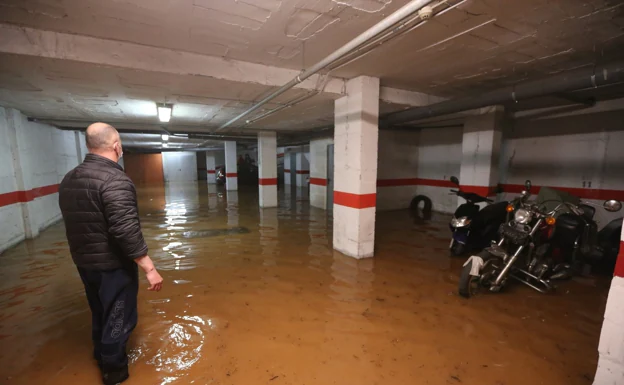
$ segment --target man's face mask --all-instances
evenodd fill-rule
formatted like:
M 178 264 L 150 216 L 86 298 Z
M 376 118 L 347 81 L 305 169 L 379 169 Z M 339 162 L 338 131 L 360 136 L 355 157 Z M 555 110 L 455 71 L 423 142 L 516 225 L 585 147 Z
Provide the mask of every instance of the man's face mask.
M 120 143 L 117 143 L 116 147 L 115 145 L 115 151 L 118 157 L 118 162 L 122 159 L 123 155 L 123 151 L 122 147 Z

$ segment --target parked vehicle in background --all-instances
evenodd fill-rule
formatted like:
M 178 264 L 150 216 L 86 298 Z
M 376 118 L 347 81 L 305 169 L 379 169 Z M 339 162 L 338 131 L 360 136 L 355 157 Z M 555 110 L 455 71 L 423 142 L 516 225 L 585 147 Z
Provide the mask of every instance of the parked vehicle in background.
M 503 202 L 493 203 L 493 201 L 487 198 L 474 193 L 462 191 L 457 178 L 453 175 L 450 179 L 453 184 L 457 185 L 457 189 L 452 189 L 451 193 L 463 198 L 466 202 L 458 206 L 450 223 L 450 228 L 452 232 L 452 238 L 449 247 L 451 255 L 458 256 L 470 251 L 483 248 L 490 245 L 491 241 L 498 238 L 498 230 L 500 226 L 506 219 L 506 209 L 508 202 Z M 478 203 L 487 202 L 489 204 L 481 209 Z
M 508 282 L 510 277 L 543 293 L 552 290 L 551 280 L 569 277 L 574 270 L 571 264 L 581 256 L 582 240 L 592 226 L 593 221 L 588 219 L 585 210 L 593 205 L 587 202 L 573 203 L 564 199 L 539 199 L 535 202 L 528 200 L 531 196 L 531 183 L 527 180 L 522 195 L 507 206 L 509 220 L 499 228 L 500 239 L 477 255 L 471 256 L 463 266 L 459 283 L 459 294 L 467 298 L 482 290 L 498 293 Z M 612 252 L 610 247 L 595 245 L 586 245 L 587 252 L 583 252 L 584 262 L 591 256 L 596 258 L 600 255 L 605 255 L 605 250 Z M 557 259 L 552 256 L 554 248 L 564 245 L 570 250 L 569 243 L 574 246 L 570 249 L 578 251 L 576 255 L 562 253 L 562 258 Z M 604 209 L 612 212 L 619 211 L 622 205 L 619 201 L 610 200 L 603 203 Z M 557 227 L 558 218 L 564 223 Z M 549 191 L 545 189 L 544 196 Z
M 226 183 L 226 175 L 225 166 L 221 165 L 223 166 L 217 166 L 216 169 L 216 181 L 218 185 L 225 185 Z

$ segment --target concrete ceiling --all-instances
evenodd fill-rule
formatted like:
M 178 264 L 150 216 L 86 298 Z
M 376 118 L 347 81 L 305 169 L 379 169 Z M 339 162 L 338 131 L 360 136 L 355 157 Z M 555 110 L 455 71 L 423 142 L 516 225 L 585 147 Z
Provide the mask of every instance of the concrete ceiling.
M 183 131 L 211 131 L 245 109 L 249 105 L 365 30 L 407 2 L 403 0 L 251 0 L 239 1 L 217 0 L 0 0 L 0 45 L 0 104 L 23 110 L 27 115 L 43 119 L 75 121 L 77 126 L 99 119 L 134 128 L 157 124 L 154 102 L 175 103 L 171 130 L 178 126 Z M 383 112 L 432 103 L 443 97 L 455 97 L 624 56 L 624 2 L 604 0 L 466 0 L 452 10 L 387 43 L 358 60 L 332 72 L 330 76 L 314 76 L 264 108 L 270 109 L 309 94 L 305 101 L 252 124 L 252 128 L 297 131 L 333 123 L 333 101 L 344 93 L 344 79 L 362 75 L 379 76 L 384 87 L 381 108 Z

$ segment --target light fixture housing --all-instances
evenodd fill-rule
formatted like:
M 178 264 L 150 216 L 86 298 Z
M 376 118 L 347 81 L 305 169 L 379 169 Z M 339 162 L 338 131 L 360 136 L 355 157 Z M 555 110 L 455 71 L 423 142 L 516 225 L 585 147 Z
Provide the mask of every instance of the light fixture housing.
M 173 105 L 171 104 L 161 104 L 157 106 L 158 112 L 158 117 L 160 121 L 160 122 L 167 123 L 170 121 L 172 114 Z
M 169 139 L 169 135 L 167 134 L 163 134 L 162 133 L 161 138 L 163 142 L 167 142 Z

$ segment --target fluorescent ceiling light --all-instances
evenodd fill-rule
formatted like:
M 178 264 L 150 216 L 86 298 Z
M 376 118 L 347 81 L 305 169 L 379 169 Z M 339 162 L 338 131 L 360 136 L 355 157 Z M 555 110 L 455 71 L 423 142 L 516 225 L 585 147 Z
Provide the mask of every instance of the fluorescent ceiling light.
M 165 148 L 167 148 L 168 147 L 168 143 L 162 143 L 162 147 Z
M 165 104 L 167 105 L 159 105 L 158 108 L 158 117 L 160 121 L 161 122 L 166 123 L 170 121 L 172 113 L 172 107 L 174 107 L 170 104 Z
M 163 134 L 161 135 L 162 141 L 164 141 L 165 142 L 169 140 L 169 135 L 167 134 Z

